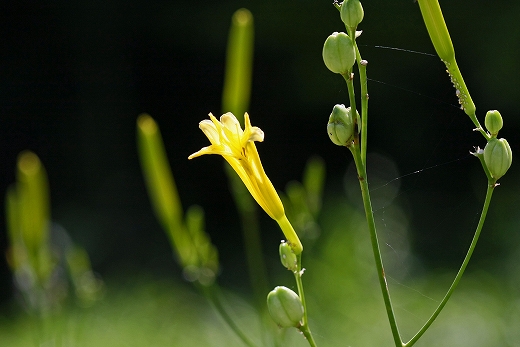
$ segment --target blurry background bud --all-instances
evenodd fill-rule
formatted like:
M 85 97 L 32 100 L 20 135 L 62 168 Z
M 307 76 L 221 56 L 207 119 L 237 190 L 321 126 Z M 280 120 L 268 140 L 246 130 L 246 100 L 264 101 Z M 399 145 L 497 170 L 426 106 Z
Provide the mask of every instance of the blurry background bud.
M 275 323 L 282 327 L 298 327 L 302 318 L 303 318 L 304 310 L 303 306 L 299 297 L 294 291 L 282 286 L 277 286 L 267 295 L 267 303 L 269 312 Z
M 335 32 L 326 39 L 324 44 L 322 53 L 324 62 L 328 69 L 334 73 L 345 74 L 351 69 L 355 62 L 355 50 L 351 38 L 344 32 Z
M 488 169 L 491 174 L 493 178 L 497 180 L 505 174 L 511 165 L 512 161 L 512 152 L 510 147 L 508 143 L 504 138 L 500 139 L 492 138 L 487 144 L 484 149 L 484 160 Z
M 492 110 L 488 111 L 485 117 L 485 125 L 487 129 L 493 137 L 496 137 L 499 131 L 503 126 L 503 120 L 500 113 L 496 110 Z
M 284 241 L 282 241 L 279 248 L 279 252 L 282 265 L 288 269 L 289 270 L 294 272 L 297 271 L 297 257 L 296 255 L 289 244 Z
M 354 129 L 355 121 L 351 116 L 350 107 L 346 107 L 342 104 L 338 104 L 334 106 L 334 107 L 329 119 L 327 127 L 327 132 L 332 142 L 337 145 L 342 146 L 349 146 L 353 140 L 354 133 Z
M 349 30 L 354 32 L 358 25 L 363 19 L 364 15 L 364 11 L 362 6 L 359 0 L 344 0 L 341 6 L 340 13 L 341 19 Z
M 17 194 L 19 205 L 19 225 L 23 240 L 30 253 L 37 258 L 36 254 L 46 247 L 49 235 L 50 209 L 48 181 L 44 167 L 35 153 L 28 151 L 24 151 L 18 156 L 17 175 Z

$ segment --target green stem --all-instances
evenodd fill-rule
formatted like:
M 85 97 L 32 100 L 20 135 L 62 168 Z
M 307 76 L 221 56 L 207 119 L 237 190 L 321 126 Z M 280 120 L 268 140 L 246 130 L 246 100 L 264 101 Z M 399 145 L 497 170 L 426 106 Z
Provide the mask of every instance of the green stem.
M 375 261 L 380 287 L 384 301 L 394 341 L 396 347 L 401 347 L 403 346 L 396 320 L 395 314 L 393 308 L 387 283 L 378 240 L 373 212 L 371 204 L 366 171 L 366 167 L 362 161 L 359 146 L 357 138 L 352 147 L 349 147 L 353 155 L 358 175 L 368 227 L 370 235 L 371 243 Z
M 356 106 L 355 93 L 353 80 L 352 75 L 352 69 L 350 69 L 346 74 L 342 74 L 342 75 L 346 82 L 349 95 L 350 109 L 350 115 L 352 119 L 356 119 L 357 117 L 356 110 Z
M 251 341 L 240 329 L 235 323 L 226 310 L 223 305 L 219 288 L 216 284 L 213 284 L 209 286 L 198 286 L 204 295 L 211 303 L 219 314 L 233 331 L 247 346 L 252 347 L 256 347 L 256 344 Z
M 354 45 L 356 52 L 356 58 L 359 72 L 360 76 L 361 98 L 361 155 L 362 163 L 366 166 L 367 141 L 368 119 L 368 101 L 369 97 L 368 93 L 367 78 L 366 68 L 367 62 L 362 60 L 359 49 L 357 45 L 356 40 L 354 40 Z
M 458 284 L 469 262 L 478 240 L 485 221 L 493 192 L 496 185 L 495 180 L 489 180 L 484 204 L 478 224 L 472 241 L 465 258 L 453 282 L 442 300 L 435 311 L 424 325 L 411 340 L 403 345 L 403 347 L 412 347 L 417 341 L 426 331 L 437 317 L 444 307 Z
M 302 323 L 299 329 L 303 334 L 311 347 L 317 347 L 316 342 L 315 342 L 309 327 L 308 320 L 307 309 L 303 286 L 302 277 L 301 279 L 303 273 L 301 264 L 301 253 L 297 257 L 297 271 L 294 272 L 296 282 L 299 296 L 303 306 L 304 310 L 304 314 L 302 319 Z

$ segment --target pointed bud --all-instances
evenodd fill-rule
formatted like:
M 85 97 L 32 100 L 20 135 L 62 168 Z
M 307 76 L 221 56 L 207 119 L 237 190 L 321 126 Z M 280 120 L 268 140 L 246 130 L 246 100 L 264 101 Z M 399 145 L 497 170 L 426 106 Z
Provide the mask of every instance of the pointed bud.
M 350 107 L 346 107 L 342 104 L 338 104 L 334 106 L 334 107 L 329 119 L 327 127 L 327 132 L 331 141 L 335 144 L 339 146 L 350 146 L 353 140 L 354 136 L 354 130 L 356 121 L 351 117 Z
M 324 44 L 322 53 L 324 62 L 328 69 L 334 73 L 345 74 L 351 69 L 355 62 L 355 50 L 351 38 L 344 32 L 335 32 L 327 38 Z
M 345 23 L 346 27 L 353 31 L 355 30 L 364 17 L 364 11 L 362 6 L 359 0 L 344 0 L 341 6 L 340 10 L 341 20 Z
M 492 110 L 488 111 L 485 117 L 485 125 L 487 129 L 493 137 L 496 137 L 499 131 L 503 126 L 503 120 L 500 113 L 496 110 Z
M 437 53 L 441 60 L 451 63 L 455 58 L 455 54 L 452 42 L 439 4 L 438 0 L 420 0 L 419 5 L 422 16 L 431 40 Z
M 508 143 L 504 138 L 500 139 L 492 138 L 487 144 L 484 149 L 484 160 L 487 167 L 492 177 L 497 180 L 505 174 L 511 165 L 512 161 L 512 152 L 510 147 Z
M 289 244 L 284 241 L 282 241 L 279 248 L 280 259 L 283 266 L 287 268 L 287 269 L 291 271 L 296 272 L 298 268 L 297 261 L 297 257 L 292 248 Z
M 275 323 L 282 327 L 298 327 L 302 318 L 303 318 L 304 310 L 303 306 L 299 297 L 294 291 L 282 286 L 277 286 L 267 295 L 267 303 L 269 312 Z

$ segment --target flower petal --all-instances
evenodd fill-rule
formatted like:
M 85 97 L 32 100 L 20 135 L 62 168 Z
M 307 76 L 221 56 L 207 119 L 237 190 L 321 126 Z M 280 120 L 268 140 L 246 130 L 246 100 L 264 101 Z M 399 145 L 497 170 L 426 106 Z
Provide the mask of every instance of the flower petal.
M 262 142 L 264 139 L 264 133 L 260 128 L 252 126 L 248 114 L 245 112 L 244 119 L 245 127 L 242 129 L 239 122 L 233 114 L 228 112 L 221 116 L 219 121 L 210 113 L 210 120 L 204 120 L 199 123 L 199 126 L 211 142 L 211 146 L 205 147 L 189 156 L 190 159 L 207 154 L 213 154 L 222 155 L 240 177 L 253 197 L 272 219 L 278 220 L 285 215 L 284 209 L 280 199 L 275 189 L 266 174 L 263 168 L 254 141 Z
M 248 140 L 249 141 L 253 142 L 254 141 L 263 142 L 264 138 L 264 133 L 260 128 L 256 127 L 252 127 L 251 130 Z
M 238 120 L 237 119 L 232 113 L 228 112 L 229 113 L 226 113 L 220 117 L 220 121 L 226 129 L 227 129 L 231 132 L 241 137 L 243 133 L 243 131 Z
M 213 145 L 214 144 L 220 144 L 220 139 L 218 131 L 215 125 L 212 121 L 205 119 L 207 120 L 204 120 L 199 123 L 199 127 L 207 137 Z
M 208 147 L 204 147 L 198 151 L 192 154 L 188 157 L 188 159 L 192 159 L 206 154 L 215 154 L 212 149 L 214 147 L 212 146 L 206 146 Z

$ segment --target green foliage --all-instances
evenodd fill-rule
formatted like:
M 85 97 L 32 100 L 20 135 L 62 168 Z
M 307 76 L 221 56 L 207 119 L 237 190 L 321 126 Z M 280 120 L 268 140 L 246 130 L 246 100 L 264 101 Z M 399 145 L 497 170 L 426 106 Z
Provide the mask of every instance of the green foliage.
M 46 171 L 37 155 L 29 151 L 24 151 L 18 156 L 16 183 L 9 187 L 6 197 L 6 211 L 9 239 L 9 247 L 7 253 L 7 260 L 13 274 L 14 283 L 18 292 L 23 298 L 25 308 L 28 312 L 41 318 L 43 323 L 52 316 L 58 313 L 66 303 L 69 293 L 68 289 L 69 283 L 74 286 L 76 297 L 81 306 L 89 306 L 101 297 L 103 292 L 103 282 L 93 273 L 88 255 L 85 250 L 71 241 L 65 230 L 57 225 L 53 225 L 51 221 L 49 189 Z
M 204 230 L 204 215 L 201 208 L 194 206 L 189 208 L 184 221 L 183 213 L 174 178 L 170 168 L 158 126 L 151 116 L 142 113 L 137 120 L 137 133 L 139 156 L 145 180 L 154 211 L 163 228 L 169 237 L 173 250 L 184 270 L 186 278 L 191 281 L 197 281 L 204 285 L 210 285 L 214 280 L 219 267 L 217 250 L 211 242 Z

